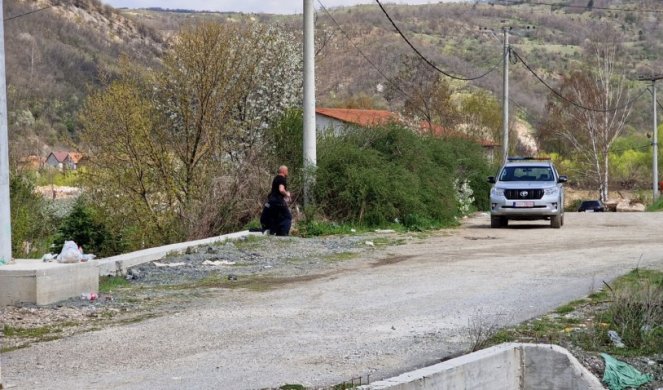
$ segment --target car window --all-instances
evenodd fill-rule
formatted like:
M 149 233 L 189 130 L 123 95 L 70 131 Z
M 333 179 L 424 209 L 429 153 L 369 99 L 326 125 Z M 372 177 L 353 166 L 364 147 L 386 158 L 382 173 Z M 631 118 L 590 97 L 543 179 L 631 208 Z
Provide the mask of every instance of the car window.
M 554 181 L 554 175 L 553 171 L 550 167 L 544 166 L 536 167 L 538 166 L 506 166 L 502 171 L 499 180 L 502 181 Z

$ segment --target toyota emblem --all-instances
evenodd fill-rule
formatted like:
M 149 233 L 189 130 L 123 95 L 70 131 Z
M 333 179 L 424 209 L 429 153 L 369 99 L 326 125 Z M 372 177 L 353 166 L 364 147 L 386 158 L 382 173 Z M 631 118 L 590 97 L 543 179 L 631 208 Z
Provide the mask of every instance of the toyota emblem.
M 528 196 L 528 191 L 521 191 L 519 194 L 521 198 L 524 198 Z

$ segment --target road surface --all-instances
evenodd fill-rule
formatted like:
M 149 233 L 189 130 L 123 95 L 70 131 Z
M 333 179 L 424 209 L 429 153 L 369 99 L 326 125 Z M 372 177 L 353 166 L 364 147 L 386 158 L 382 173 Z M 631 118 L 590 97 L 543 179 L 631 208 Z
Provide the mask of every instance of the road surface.
M 263 293 L 241 290 L 216 290 L 173 315 L 99 330 L 14 351 L 1 356 L 4 386 L 26 389 L 245 389 L 277 387 L 286 383 L 317 387 L 328 386 L 369 374 L 373 381 L 429 364 L 449 355 L 466 350 L 471 342 L 470 330 L 478 325 L 513 324 L 537 316 L 600 288 L 604 280 L 608 281 L 637 267 L 663 270 L 663 213 L 567 213 L 563 229 L 552 229 L 544 222 L 513 222 L 508 229 L 490 229 L 487 214 L 468 219 L 460 229 L 440 231 L 427 238 L 405 245 L 393 246 L 376 256 L 348 261 L 341 270 Z

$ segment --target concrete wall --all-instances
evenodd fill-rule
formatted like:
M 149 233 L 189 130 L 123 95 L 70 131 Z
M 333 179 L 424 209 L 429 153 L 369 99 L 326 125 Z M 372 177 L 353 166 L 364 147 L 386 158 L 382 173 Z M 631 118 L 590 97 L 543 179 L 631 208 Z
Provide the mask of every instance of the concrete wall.
M 360 387 L 365 390 L 442 390 L 468 389 L 477 390 L 511 390 L 515 389 L 530 390 L 546 389 L 551 390 L 593 390 L 604 389 L 600 381 L 578 362 L 567 350 L 555 345 L 510 343 L 496 346 L 454 359 Z

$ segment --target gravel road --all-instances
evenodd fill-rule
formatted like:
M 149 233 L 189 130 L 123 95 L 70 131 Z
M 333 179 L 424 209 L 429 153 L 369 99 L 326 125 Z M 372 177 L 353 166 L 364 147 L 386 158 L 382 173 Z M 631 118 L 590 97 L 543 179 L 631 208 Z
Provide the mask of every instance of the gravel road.
M 436 232 L 427 237 L 411 239 L 407 234 L 390 236 L 391 244 L 403 239 L 404 245 L 391 245 L 360 251 L 360 256 L 335 262 L 333 266 L 310 265 L 302 251 L 301 274 L 276 288 L 265 291 L 213 288 L 168 315 L 131 324 L 109 327 L 2 354 L 2 380 L 7 388 L 34 389 L 232 389 L 274 388 L 292 382 L 310 387 L 324 387 L 369 374 L 372 381 L 436 362 L 447 356 L 468 350 L 472 324 L 513 324 L 537 316 L 601 287 L 603 279 L 608 281 L 637 267 L 663 270 L 663 213 L 567 213 L 563 229 L 550 229 L 545 222 L 513 223 L 509 229 L 490 229 L 487 214 L 468 219 L 461 228 Z M 355 239 L 350 248 L 362 247 Z

